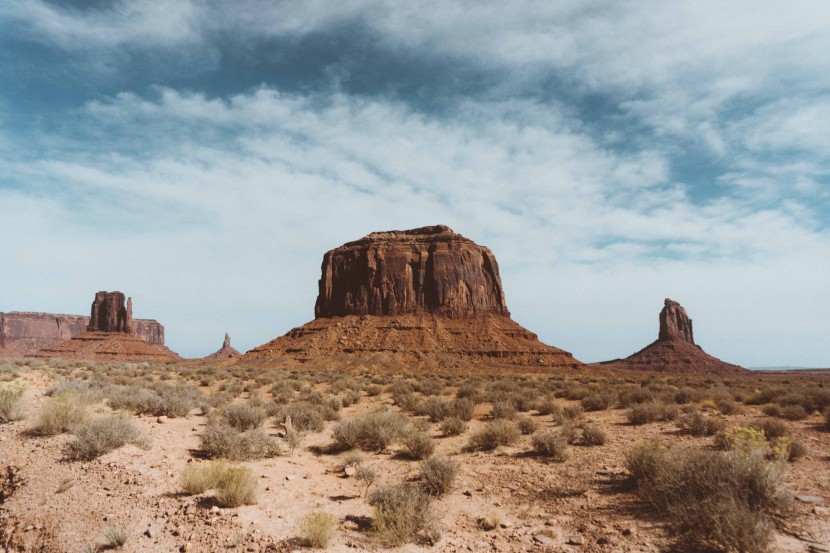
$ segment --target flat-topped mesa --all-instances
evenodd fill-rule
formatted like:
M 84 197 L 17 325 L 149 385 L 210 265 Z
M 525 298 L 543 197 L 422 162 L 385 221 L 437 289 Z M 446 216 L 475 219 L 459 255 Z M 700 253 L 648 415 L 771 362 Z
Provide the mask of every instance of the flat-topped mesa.
M 98 291 L 91 307 L 91 316 L 87 330 L 95 332 L 120 332 L 134 334 L 135 326 L 132 320 L 132 302 L 130 297 L 125 307 L 125 295 L 121 292 L 116 291 L 112 292 Z
M 679 303 L 667 298 L 664 301 L 664 307 L 661 311 L 659 317 L 660 328 L 659 329 L 658 341 L 680 340 L 694 344 L 692 321 L 688 316 L 685 310 Z
M 456 318 L 488 313 L 509 316 L 496 260 L 491 251 L 456 233 L 443 224 L 409 230 L 377 232 L 329 251 L 324 256 L 318 296 L 315 307 L 315 319 L 351 315 L 400 315 L 419 312 L 428 312 Z

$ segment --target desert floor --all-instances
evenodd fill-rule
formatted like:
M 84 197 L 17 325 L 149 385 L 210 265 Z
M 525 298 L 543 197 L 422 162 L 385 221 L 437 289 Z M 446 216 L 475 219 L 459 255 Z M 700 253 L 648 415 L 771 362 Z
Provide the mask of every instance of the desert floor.
M 451 490 L 430 504 L 440 534 L 431 545 L 418 538 L 393 549 L 399 551 L 485 551 L 618 552 L 699 551 L 702 545 L 685 545 L 669 522 L 626 484 L 625 457 L 635 443 L 653 439 L 677 447 L 713 448 L 714 437 L 681 435 L 675 419 L 632 425 L 627 416 L 633 400 L 624 394 L 638 389 L 657 398 L 670 398 L 678 389 L 693 392 L 690 400 L 677 404 L 678 410 L 697 411 L 728 426 L 746 426 L 763 418 L 762 405 L 747 404 L 748 398 L 770 388 L 791 393 L 830 388 L 827 375 L 758 375 L 724 378 L 669 375 L 595 374 L 584 370 L 510 376 L 393 374 L 354 370 L 275 369 L 236 365 L 105 363 L 30 360 L 3 362 L 2 380 L 26 382 L 24 419 L 0 424 L 0 551 L 82 552 L 109 549 L 107 534 L 116 529 L 127 537 L 120 551 L 290 551 L 307 549 L 301 538 L 300 521 L 312 511 L 325 511 L 337 518 L 337 529 L 326 550 L 387 550 L 371 531 L 373 510 L 365 498 L 365 482 L 343 471 L 343 453 L 332 448 L 335 420 L 327 421 L 322 432 L 309 432 L 292 452 L 284 442 L 279 407 L 302 397 L 339 397 L 351 392 L 356 402 L 335 413 L 341 421 L 379 410 L 401 411 L 395 394 L 416 402 L 432 395 L 449 402 L 464 386 L 481 390 L 469 428 L 460 435 L 444 437 L 439 424 L 412 408 L 407 416 L 434 439 L 434 456 L 455 459 L 461 468 Z M 71 460 L 67 453 L 72 433 L 38 437 L 31 430 L 55 386 L 76 382 L 92 419 L 113 413 L 107 390 L 187 384 L 203 401 L 181 417 L 129 413 L 130 420 L 150 439 L 149 447 L 127 445 L 90 460 Z M 180 475 L 187 465 L 209 463 L 199 441 L 211 412 L 255 398 L 270 410 L 262 428 L 280 444 L 284 455 L 240 462 L 257 476 L 257 503 L 234 508 L 219 508 L 211 491 L 196 495 L 184 494 Z M 821 413 L 814 412 L 799 420 L 784 420 L 791 440 L 806 446 L 806 454 L 787 464 L 786 487 L 794 497 L 789 514 L 777 524 L 770 550 L 783 552 L 826 551 L 830 540 L 830 436 Z M 494 398 L 518 404 L 518 417 L 532 419 L 539 431 L 561 428 L 561 410 L 582 404 L 585 396 L 610 393 L 615 396 L 610 408 L 576 414 L 575 424 L 594 423 L 608 438 L 602 446 L 569 445 L 564 461 L 535 455 L 530 434 L 490 451 L 468 451 L 469 437 L 489 423 Z M 385 450 L 364 452 L 361 464 L 378 474 L 370 489 L 418 479 L 421 461 L 409 458 L 398 441 Z M 558 411 L 540 416 L 532 402 L 550 399 Z M 720 413 L 714 397 L 744 398 Z

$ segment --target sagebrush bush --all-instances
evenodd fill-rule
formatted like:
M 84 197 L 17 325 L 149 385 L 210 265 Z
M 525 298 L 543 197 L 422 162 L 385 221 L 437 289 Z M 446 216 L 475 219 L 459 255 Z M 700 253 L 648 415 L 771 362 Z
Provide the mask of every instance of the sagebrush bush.
M 180 480 L 183 490 L 190 495 L 196 495 L 201 494 L 211 489 L 217 489 L 223 477 L 232 464 L 223 459 L 217 459 L 207 463 L 191 464 L 185 467 L 180 474 Z
M 537 433 L 532 436 L 532 444 L 534 452 L 538 455 L 546 457 L 558 461 L 563 461 L 567 459 L 568 451 L 568 440 L 560 431 L 546 430 Z
M 219 420 L 210 420 L 200 437 L 202 448 L 210 458 L 223 458 L 236 461 L 250 460 L 277 456 L 282 454 L 278 442 L 260 429 L 256 429 L 242 432 Z
M 535 432 L 538 428 L 538 423 L 533 419 L 527 416 L 523 415 L 516 419 L 517 425 L 520 431 L 523 435 L 529 435 Z
M 296 401 L 283 406 L 280 411 L 279 419 L 283 423 L 286 418 L 290 418 L 295 429 L 301 432 L 309 432 L 314 433 L 321 432 L 325 426 L 325 419 L 319 405 L 304 401 Z
M 579 442 L 581 445 L 590 446 L 598 446 L 603 445 L 608 441 L 607 433 L 597 426 L 592 424 L 583 424 L 581 428 L 582 432 L 581 438 Z
M 16 381 L 0 383 L 0 424 L 23 419 L 25 415 L 23 403 L 23 398 L 26 387 L 25 382 L 18 380 Z
M 74 392 L 67 391 L 50 398 L 41 405 L 35 417 L 35 422 L 31 430 L 33 434 L 41 436 L 50 436 L 72 431 L 87 419 L 88 415 L 87 404 L 81 396 Z
M 521 433 L 517 425 L 512 421 L 501 419 L 497 419 L 487 423 L 479 430 L 470 436 L 466 447 L 470 450 L 492 450 L 500 446 L 510 445 L 518 439 Z
M 366 451 L 383 451 L 395 441 L 402 437 L 410 425 L 407 417 L 399 413 L 391 412 L 376 412 L 352 419 L 342 421 L 334 427 L 333 436 L 336 447 L 343 449 L 352 449 L 356 447 Z
M 808 416 L 806 409 L 801 405 L 789 405 L 781 408 L 781 418 L 789 420 L 802 420 Z
M 223 409 L 222 416 L 229 425 L 237 430 L 244 431 L 260 427 L 264 422 L 267 417 L 267 412 L 263 407 L 254 402 L 249 402 L 230 405 Z
M 299 531 L 299 535 L 300 539 L 306 547 L 315 548 L 326 548 L 336 533 L 338 522 L 336 517 L 328 512 L 320 511 L 314 511 L 305 516 L 300 522 Z
M 636 404 L 626 411 L 626 416 L 631 424 L 638 425 L 660 421 L 672 421 L 678 414 L 678 410 L 677 405 L 656 401 L 647 402 Z
M 581 399 L 580 402 L 581 407 L 586 411 L 595 411 L 606 410 L 612 407 L 616 400 L 616 395 L 612 392 L 599 392 L 591 394 Z
M 468 424 L 461 419 L 454 417 L 444 419 L 438 427 L 445 436 L 455 436 L 463 434 L 467 430 Z
M 514 402 L 509 400 L 504 401 L 497 401 L 492 404 L 491 413 L 491 417 L 494 419 L 501 419 L 512 420 L 516 419 L 518 413 Z
M 429 495 L 436 496 L 441 496 L 447 493 L 451 490 L 459 469 L 459 463 L 452 459 L 436 457 L 432 457 L 421 464 L 421 482 L 425 490 Z
M 696 410 L 689 413 L 685 413 L 681 415 L 676 419 L 675 424 L 678 428 L 681 434 L 696 436 L 711 436 L 722 430 L 724 426 L 724 422 L 720 419 L 713 416 L 703 414 L 700 410 Z
M 627 457 L 626 464 L 640 494 L 660 512 L 665 513 L 675 527 L 687 540 L 747 553 L 759 553 L 767 550 L 772 531 L 772 518 L 786 513 L 789 497 L 784 487 L 782 463 L 767 463 L 761 455 L 741 455 L 734 453 L 682 448 L 669 450 L 652 446 L 637 446 Z
M 773 418 L 763 418 L 750 424 L 750 426 L 757 429 L 762 430 L 767 439 L 773 439 L 790 435 L 789 434 L 789 428 L 783 421 Z
M 131 421 L 122 416 L 114 415 L 89 420 L 74 429 L 75 437 L 68 445 L 68 458 L 78 460 L 90 460 L 130 443 L 144 448 L 149 447 L 149 441 Z
M 382 487 L 369 494 L 368 502 L 373 508 L 371 535 L 384 546 L 395 547 L 414 541 L 434 523 L 431 508 L 431 498 L 420 485 L 407 483 Z
M 219 505 L 223 507 L 230 508 L 238 507 L 244 505 L 252 505 L 257 503 L 257 479 L 252 470 L 247 467 L 239 466 L 231 466 L 224 472 L 216 490 L 216 500 Z
M 425 459 L 429 457 L 434 453 L 435 447 L 434 441 L 426 432 L 416 431 L 404 434 L 401 441 L 406 451 L 408 457 L 419 460 Z

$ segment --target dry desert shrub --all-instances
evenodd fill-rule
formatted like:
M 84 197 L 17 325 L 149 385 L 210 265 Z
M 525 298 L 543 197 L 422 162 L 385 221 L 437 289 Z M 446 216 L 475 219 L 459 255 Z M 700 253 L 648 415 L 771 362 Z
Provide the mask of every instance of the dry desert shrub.
M 178 384 L 174 386 L 163 383 L 154 384 L 152 389 L 136 385 L 122 386 L 112 386 L 103 391 L 108 400 L 110 407 L 116 410 L 124 410 L 139 414 L 150 414 L 155 416 L 184 417 L 194 408 L 200 404 L 203 398 L 200 392 L 195 387 L 185 384 Z
M 208 456 L 215 459 L 222 458 L 238 461 L 249 460 L 278 456 L 282 454 L 278 442 L 261 430 L 257 429 L 241 432 L 219 420 L 213 419 L 208 421 L 204 431 L 200 437 L 201 441 L 201 446 Z
M 111 549 L 119 549 L 125 545 L 129 538 L 130 534 L 129 530 L 123 527 L 117 526 L 110 527 L 103 530 L 102 535 L 106 544 L 106 548 Z
M 116 415 L 92 419 L 82 424 L 75 429 L 75 439 L 68 444 L 68 458 L 78 460 L 91 460 L 110 451 L 117 449 L 129 443 L 145 448 L 149 447 L 149 441 L 130 420 L 122 416 Z
M 467 430 L 468 424 L 461 419 L 454 417 L 443 419 L 439 426 L 440 431 L 446 436 L 455 436 L 463 434 Z
M 491 413 L 491 417 L 494 419 L 515 420 L 517 418 L 518 414 L 515 403 L 511 400 L 503 400 L 501 401 L 497 401 L 492 404 Z
M 326 548 L 336 533 L 338 522 L 335 516 L 327 512 L 321 511 L 314 511 L 305 516 L 300 522 L 299 531 L 299 536 L 302 542 L 306 547 L 315 548 Z
M 85 400 L 75 392 L 67 391 L 57 395 L 55 395 L 42 404 L 35 417 L 35 423 L 31 430 L 33 434 L 41 436 L 50 436 L 72 431 L 88 418 L 88 409 Z
M 600 446 L 605 444 L 608 438 L 606 432 L 596 425 L 590 424 L 583 424 L 581 427 L 581 437 L 578 443 L 585 446 Z
M 606 410 L 612 407 L 616 400 L 616 394 L 612 391 L 608 391 L 604 392 L 596 392 L 582 398 L 580 402 L 581 407 L 586 411 L 595 411 Z
M 368 502 L 373 508 L 371 535 L 384 546 L 393 547 L 415 541 L 419 538 L 425 538 L 431 541 L 434 524 L 433 515 L 431 509 L 431 498 L 420 485 L 408 483 L 382 487 L 369 494 Z
M 566 405 L 563 409 L 556 408 L 552 414 L 552 417 L 555 422 L 562 425 L 572 423 L 575 421 L 579 420 L 583 413 L 581 405 L 577 404 L 572 404 L 570 405 Z
M 278 417 L 282 421 L 290 418 L 293 426 L 297 431 L 314 433 L 321 432 L 325 426 L 325 418 L 319 405 L 304 401 L 296 401 L 283 406 Z
M 763 432 L 767 439 L 772 439 L 789 436 L 789 429 L 783 421 L 773 418 L 763 418 L 754 422 L 749 426 L 763 431 Z
M 518 427 L 520 431 L 523 435 L 529 435 L 534 433 L 538 428 L 538 423 L 534 420 L 527 416 L 523 415 L 518 417 L 516 421 Z
M 724 422 L 718 418 L 703 414 L 700 410 L 696 410 L 689 413 L 685 413 L 681 415 L 676 419 L 675 423 L 681 434 L 696 436 L 711 436 L 722 430 L 724 426 Z
M 381 411 L 342 421 L 334 427 L 333 436 L 336 448 L 347 449 L 359 448 L 365 451 L 383 451 L 394 442 L 402 437 L 408 431 L 410 424 L 406 416 L 396 412 Z
M 781 418 L 794 421 L 797 420 L 801 420 L 807 417 L 808 415 L 807 411 L 803 406 L 798 404 L 784 406 L 781 410 Z
M 401 441 L 406 451 L 407 456 L 412 459 L 422 460 L 428 458 L 434 453 L 435 447 L 434 441 L 426 432 L 418 431 L 405 433 L 402 437 Z
M 181 485 L 185 492 L 191 495 L 196 495 L 201 494 L 210 489 L 214 489 L 218 488 L 223 477 L 232 464 L 223 458 L 206 463 L 196 464 L 190 464 L 181 472 L 180 477 Z
M 469 450 L 492 450 L 500 446 L 510 445 L 518 439 L 521 433 L 515 422 L 502 419 L 496 419 L 485 424 L 483 428 L 472 434 L 469 438 L 466 448 Z
M 532 441 L 533 451 L 538 455 L 546 457 L 560 462 L 567 460 L 568 448 L 568 441 L 567 437 L 563 435 L 561 431 L 546 430 L 537 433 L 532 436 Z
M 23 398 L 26 387 L 25 383 L 20 380 L 0 383 L 0 424 L 23 419 L 25 416 L 25 412 L 23 404 Z
M 777 404 L 773 403 L 762 406 L 761 410 L 764 415 L 771 417 L 782 417 L 782 408 Z
M 542 416 L 551 415 L 559 408 L 553 398 L 547 397 L 536 400 L 535 408 L 538 414 Z
M 651 445 L 640 445 L 628 453 L 626 464 L 640 495 L 661 512 L 666 513 L 672 523 L 685 539 L 706 545 L 715 545 L 726 549 L 751 553 L 766 551 L 770 541 L 774 519 L 783 516 L 787 512 L 788 498 L 783 481 L 784 475 L 781 463 L 769 463 L 759 454 L 743 455 L 733 452 L 721 452 L 686 448 L 668 449 Z
M 433 457 L 421 464 L 421 482 L 426 492 L 432 496 L 439 497 L 447 493 L 451 490 L 459 469 L 459 463 L 454 460 L 446 458 Z
M 232 466 L 225 471 L 216 489 L 216 500 L 219 505 L 223 507 L 230 508 L 238 507 L 244 505 L 251 505 L 256 504 L 257 500 L 256 494 L 257 480 L 252 470 L 246 467 L 238 466 Z
M 264 422 L 267 417 L 266 411 L 259 402 L 251 401 L 246 403 L 235 404 L 228 406 L 222 410 L 222 415 L 225 421 L 232 427 L 240 431 L 244 431 L 259 428 Z
M 658 401 L 650 401 L 648 402 L 640 403 L 633 406 L 626 411 L 626 416 L 631 424 L 638 425 L 660 421 L 672 421 L 678 414 L 678 409 L 676 405 Z

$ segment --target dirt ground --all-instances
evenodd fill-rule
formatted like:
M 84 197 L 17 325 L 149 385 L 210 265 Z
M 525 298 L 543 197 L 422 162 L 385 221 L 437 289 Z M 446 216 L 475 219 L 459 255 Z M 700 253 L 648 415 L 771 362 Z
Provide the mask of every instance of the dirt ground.
M 373 511 L 365 500 L 363 483 L 339 470 L 339 456 L 327 452 L 335 422 L 328 422 L 324 431 L 306 436 L 301 446 L 284 456 L 245 462 L 259 477 L 257 504 L 230 509 L 217 508 L 209 493 L 190 497 L 182 492 L 179 473 L 190 463 L 203 463 L 199 435 L 207 421 L 197 408 L 185 418 L 131 417 L 153 443 L 148 450 L 129 445 L 90 461 L 68 461 L 65 448 L 73 436 L 34 437 L 27 432 L 48 388 L 60 378 L 47 364 L 38 368 L 19 367 L 19 377 L 28 383 L 25 399 L 28 418 L 0 426 L 0 552 L 87 552 L 103 544 L 106 529 L 121 528 L 129 533 L 123 552 L 214 551 L 276 552 L 305 550 L 297 536 L 300 519 L 314 510 L 329 511 L 340 523 L 328 551 L 383 550 L 367 533 Z M 606 444 L 596 447 L 571 446 L 565 462 L 554 462 L 532 455 L 530 436 L 523 436 L 516 444 L 489 452 L 464 451 L 469 435 L 485 423 L 491 405 L 481 403 L 465 435 L 443 438 L 436 423 L 428 428 L 437 445 L 435 455 L 453 457 L 462 465 L 453 490 L 433 504 L 443 534 L 434 546 L 406 544 L 395 551 L 486 552 L 653 552 L 678 550 L 679 545 L 666 521 L 622 484 L 626 475 L 623 457 L 634 443 L 646 439 L 711 447 L 712 438 L 681 436 L 672 421 L 632 426 L 621 408 L 583 413 L 583 420 L 594 422 L 609 434 Z M 771 552 L 825 552 L 830 544 L 830 433 L 821 429 L 822 417 L 814 413 L 803 420 L 787 421 L 792 437 L 807 446 L 807 455 L 788 466 L 787 485 L 795 496 L 809 496 L 793 502 L 793 512 L 776 535 Z M 380 479 L 372 487 L 415 479 L 420 463 L 404 458 L 397 444 L 384 453 L 365 453 L 364 463 L 376 469 Z M 359 402 L 343 409 L 342 419 L 383 408 L 398 410 L 388 392 L 372 397 L 363 392 Z M 738 412 L 727 417 L 729 425 L 745 423 L 762 415 L 756 406 L 740 405 Z M 552 417 L 529 413 L 542 429 L 555 426 Z M 482 529 L 481 518 L 493 517 L 501 523 L 493 530 Z M 274 436 L 280 431 L 272 416 L 263 428 Z M 111 412 L 105 401 L 93 406 L 96 415 Z M 201 388 L 207 394 L 216 390 L 216 382 Z M 579 402 L 557 398 L 562 405 Z

